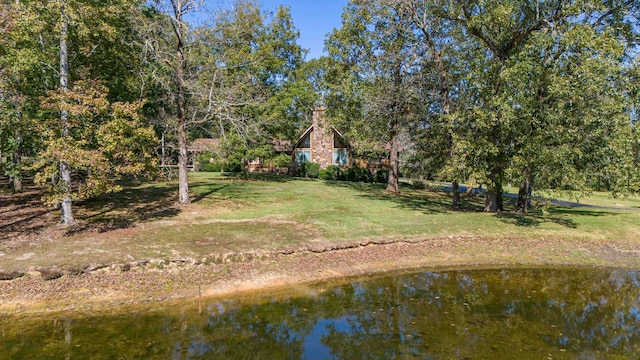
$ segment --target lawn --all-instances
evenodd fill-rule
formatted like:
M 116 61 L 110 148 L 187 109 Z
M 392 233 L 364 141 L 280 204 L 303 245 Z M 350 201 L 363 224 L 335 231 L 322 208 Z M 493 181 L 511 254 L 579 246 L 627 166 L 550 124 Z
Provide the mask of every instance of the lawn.
M 552 205 L 547 213 L 535 212 L 525 215 L 506 212 L 495 214 L 481 213 L 483 198 L 463 198 L 463 210 L 450 210 L 448 193 L 414 189 L 407 184 L 402 184 L 400 196 L 386 193 L 383 185 L 261 176 L 246 179 L 214 173 L 192 173 L 190 177 L 191 205 L 182 209 L 175 205 L 176 183 L 157 183 L 128 187 L 124 191 L 77 204 L 76 209 L 79 225 L 70 229 L 51 227 L 39 230 L 29 242 L 12 243 L 0 240 L 0 267 L 15 267 L 57 265 L 78 265 L 153 258 L 158 259 L 199 258 L 215 254 L 281 250 L 318 244 L 340 244 L 382 239 L 409 240 L 455 237 L 513 238 L 530 239 L 558 238 L 600 242 L 610 239 L 635 241 L 640 233 L 640 211 L 561 207 Z M 34 254 L 27 259 L 15 260 L 25 253 Z

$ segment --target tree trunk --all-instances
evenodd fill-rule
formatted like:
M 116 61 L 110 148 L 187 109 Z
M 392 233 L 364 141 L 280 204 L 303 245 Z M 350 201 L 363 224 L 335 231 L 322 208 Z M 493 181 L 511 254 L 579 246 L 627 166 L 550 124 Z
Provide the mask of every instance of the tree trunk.
M 531 206 L 531 200 L 533 184 L 533 177 L 527 171 L 525 173 L 519 187 L 518 202 L 517 200 L 516 211 L 520 213 L 526 213 Z
M 181 13 L 180 6 L 176 7 L 174 4 L 175 19 L 174 30 L 177 36 L 176 80 L 177 84 L 177 96 L 176 100 L 177 104 L 177 129 L 179 152 L 179 205 L 185 205 L 190 204 L 188 184 L 188 161 L 187 146 L 186 129 L 185 106 L 184 81 L 184 46 L 181 28 Z
M 456 209 L 460 209 L 461 205 L 460 201 L 459 184 L 457 180 L 452 181 L 452 208 Z
M 386 191 L 396 194 L 398 193 L 399 169 L 399 162 L 398 158 L 399 146 L 398 129 L 399 125 L 397 119 L 393 119 L 390 130 L 390 149 L 389 164 L 388 179 Z
M 488 186 L 485 199 L 485 203 L 484 212 L 490 212 L 494 213 L 503 210 L 502 188 L 502 183 L 501 181 L 502 177 L 494 173 L 491 177 L 491 184 Z
M 485 199 L 485 203 L 484 212 L 497 212 L 498 210 L 498 204 L 497 193 L 495 190 L 491 189 L 486 192 Z
M 13 176 L 12 180 L 14 188 L 14 192 L 23 192 L 22 179 L 20 172 L 21 157 L 18 149 L 16 151 L 13 156 L 14 157 L 13 161 L 16 172 L 15 176 Z
M 189 195 L 188 182 L 188 166 L 187 145 L 185 123 L 184 118 L 181 120 L 179 120 L 177 132 L 178 132 L 179 157 L 179 205 L 186 205 L 190 203 Z
M 62 189 L 61 224 L 66 225 L 73 224 L 75 221 L 72 209 L 71 184 L 71 169 L 66 159 L 62 159 L 59 164 L 60 178 L 62 182 Z M 67 91 L 68 87 L 69 68 L 67 47 L 68 27 L 68 21 L 65 6 L 66 2 L 63 1 L 61 8 L 60 52 L 60 91 Z M 63 144 L 66 144 L 68 133 L 68 112 L 63 109 L 60 116 L 62 128 L 62 138 Z

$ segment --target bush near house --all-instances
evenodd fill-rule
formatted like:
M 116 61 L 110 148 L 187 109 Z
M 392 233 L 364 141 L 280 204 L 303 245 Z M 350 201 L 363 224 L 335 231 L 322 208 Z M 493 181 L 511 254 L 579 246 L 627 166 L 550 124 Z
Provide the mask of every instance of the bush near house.
M 344 170 L 340 167 L 336 165 L 330 165 L 325 170 L 321 170 L 319 174 L 320 179 L 327 180 L 334 180 L 355 182 L 378 183 L 386 183 L 387 181 L 388 173 L 386 169 L 379 169 L 374 173 L 369 169 L 356 166 Z
M 297 176 L 299 177 L 314 178 L 318 178 L 320 175 L 320 165 L 319 163 L 309 162 L 305 162 L 301 164 L 300 164 L 297 170 Z
M 377 183 L 386 183 L 388 180 L 388 171 L 385 169 L 378 169 L 375 174 Z
M 373 182 L 374 178 L 369 170 L 365 168 L 357 167 L 350 167 L 344 174 L 344 180 L 354 182 L 366 182 L 368 183 Z
M 328 180 L 338 180 L 341 178 L 342 174 L 342 170 L 339 166 L 335 165 L 331 165 L 326 168 L 326 170 L 321 171 L 320 176 L 321 179 Z
M 290 166 L 291 162 L 291 155 L 283 154 L 279 154 L 274 157 L 271 161 L 274 167 L 279 168 L 287 168 Z
M 213 163 L 208 163 L 204 164 L 203 170 L 206 172 L 221 172 L 223 168 L 223 164 L 219 162 L 215 162 Z

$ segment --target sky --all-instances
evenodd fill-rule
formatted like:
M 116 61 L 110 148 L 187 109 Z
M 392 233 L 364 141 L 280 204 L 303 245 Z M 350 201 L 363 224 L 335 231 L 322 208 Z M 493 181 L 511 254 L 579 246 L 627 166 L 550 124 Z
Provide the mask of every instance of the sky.
M 300 31 L 300 37 L 298 43 L 301 47 L 308 49 L 307 60 L 319 57 L 323 55 L 324 41 L 327 33 L 341 25 L 341 17 L 343 8 L 347 5 L 348 0 L 262 0 L 262 5 L 265 10 L 275 11 L 279 5 L 289 6 L 295 27 Z

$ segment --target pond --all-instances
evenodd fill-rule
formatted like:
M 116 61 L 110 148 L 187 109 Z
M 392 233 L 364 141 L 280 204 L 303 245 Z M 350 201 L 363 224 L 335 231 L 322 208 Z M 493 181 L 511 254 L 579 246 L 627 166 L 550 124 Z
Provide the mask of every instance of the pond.
M 631 359 L 640 357 L 640 284 L 637 270 L 582 269 L 498 269 L 431 271 L 348 280 L 332 284 L 326 283 L 300 288 L 289 294 L 258 294 L 230 299 L 205 299 L 200 307 L 194 299 L 144 311 L 124 310 L 117 314 L 96 315 L 58 314 L 47 318 L 4 320 L 1 326 L 0 359 L 331 359 Z

